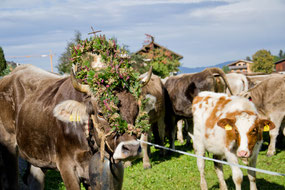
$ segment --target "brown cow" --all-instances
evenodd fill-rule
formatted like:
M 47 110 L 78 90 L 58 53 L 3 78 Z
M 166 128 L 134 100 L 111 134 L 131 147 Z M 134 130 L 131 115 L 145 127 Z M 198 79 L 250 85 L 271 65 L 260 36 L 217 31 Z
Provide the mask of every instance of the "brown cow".
M 18 169 L 17 164 L 19 155 L 33 165 L 42 168 L 51 168 L 59 170 L 59 171 L 67 189 L 80 189 L 80 181 L 84 181 L 89 182 L 89 163 L 94 153 L 99 151 L 98 146 L 102 149 L 101 142 L 105 145 L 105 152 L 99 152 L 111 160 L 109 162 L 117 162 L 138 157 L 141 153 L 141 147 L 135 136 L 125 133 L 121 134 L 115 131 L 111 131 L 111 128 L 101 112 L 96 99 L 90 91 L 88 86 L 79 84 L 74 77 L 73 74 L 69 77 L 62 77 L 47 72 L 30 65 L 24 65 L 17 68 L 10 74 L 0 80 L 0 163 L 0 189 L 18 189 Z M 129 125 L 134 125 L 139 109 L 138 104 L 134 96 L 130 93 L 126 91 L 116 93 L 120 101 L 120 113 Z
M 165 90 L 162 83 L 160 78 L 156 75 L 152 75 L 151 79 L 148 83 L 147 85 L 142 88 L 142 95 L 149 99 L 148 100 L 147 104 L 146 102 L 145 111 L 149 113 L 150 119 L 151 129 L 148 134 L 142 134 L 141 139 L 141 140 L 145 141 L 149 141 L 152 133 L 154 134 L 155 139 L 158 144 L 164 145 L 165 127 L 164 118 L 165 120 L 165 97 L 164 99 Z M 141 144 L 143 151 L 143 165 L 144 169 L 151 168 L 151 163 L 150 165 L 149 157 L 150 151 L 147 144 L 143 143 Z
M 221 69 L 217 68 L 208 68 L 203 71 L 198 73 L 190 74 L 186 74 L 175 76 L 169 77 L 166 82 L 165 86 L 167 93 L 166 99 L 167 104 L 166 105 L 166 121 L 168 133 L 169 138 L 171 147 L 174 148 L 174 143 L 176 131 L 176 124 L 178 120 L 183 119 L 187 119 L 192 118 L 192 103 L 193 99 L 199 92 L 204 91 L 224 92 L 225 90 L 223 83 L 216 80 L 216 76 L 221 76 L 224 82 L 229 89 L 232 95 L 232 92 L 226 79 L 225 73 Z
M 269 147 L 267 152 L 267 156 L 273 156 L 275 153 L 275 149 L 276 139 L 278 135 L 281 123 L 285 115 L 285 77 L 281 75 L 274 75 L 267 78 L 254 87 L 250 89 L 246 92 L 239 94 L 241 96 L 246 97 L 252 100 L 255 105 L 257 109 L 259 114 L 264 118 L 269 119 L 276 125 L 275 129 L 271 130 L 269 134 L 270 134 L 270 142 Z M 285 134 L 285 131 L 282 132 Z

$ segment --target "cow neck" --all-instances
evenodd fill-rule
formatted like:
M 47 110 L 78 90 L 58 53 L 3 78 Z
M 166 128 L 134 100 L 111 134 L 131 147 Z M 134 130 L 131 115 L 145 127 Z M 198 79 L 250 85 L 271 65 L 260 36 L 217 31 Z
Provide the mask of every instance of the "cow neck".
M 91 119 L 93 123 L 93 125 L 98 135 L 100 142 L 101 140 L 100 145 L 101 159 L 102 163 L 104 161 L 105 151 L 105 146 L 106 144 L 108 148 L 113 154 L 114 152 L 114 151 L 109 144 L 107 140 L 106 140 L 108 136 L 110 136 L 113 132 L 112 130 L 108 133 L 106 135 L 104 129 L 99 127 L 99 126 L 95 121 L 95 117 L 92 113 L 91 118 Z M 91 134 L 90 132 L 89 130 L 89 134 Z

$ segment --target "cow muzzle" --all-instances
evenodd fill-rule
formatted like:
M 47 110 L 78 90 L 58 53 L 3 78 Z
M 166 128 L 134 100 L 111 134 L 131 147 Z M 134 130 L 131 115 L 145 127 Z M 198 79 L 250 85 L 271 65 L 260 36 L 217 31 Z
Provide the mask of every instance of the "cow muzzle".
M 124 141 L 122 142 L 117 146 L 113 155 L 113 158 L 117 160 L 132 160 L 138 158 L 142 156 L 142 151 L 140 143 L 136 140 L 132 140 L 130 141 Z

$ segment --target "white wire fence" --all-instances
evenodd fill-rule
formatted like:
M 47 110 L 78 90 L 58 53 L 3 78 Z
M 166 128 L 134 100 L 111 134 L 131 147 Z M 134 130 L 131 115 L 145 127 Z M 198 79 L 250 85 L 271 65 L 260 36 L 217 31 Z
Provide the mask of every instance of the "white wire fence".
M 174 152 L 181 154 L 190 156 L 198 158 L 203 158 L 201 159 L 212 161 L 223 164 L 231 166 L 235 166 L 241 168 L 258 172 L 268 174 L 268 175 L 283 176 L 284 178 L 285 174 L 261 169 L 251 167 L 237 164 L 231 163 L 224 161 L 215 159 L 202 156 L 197 155 L 190 153 L 189 153 L 182 151 L 169 148 L 155 144 L 148 142 L 140 140 L 138 140 L 139 142 L 154 146 L 155 147 L 163 149 Z

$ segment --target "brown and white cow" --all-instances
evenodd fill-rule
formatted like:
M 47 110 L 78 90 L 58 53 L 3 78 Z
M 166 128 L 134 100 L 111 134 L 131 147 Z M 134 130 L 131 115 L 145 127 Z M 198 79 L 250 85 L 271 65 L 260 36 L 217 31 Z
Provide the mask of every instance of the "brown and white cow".
M 251 99 L 255 105 L 261 117 L 270 119 L 275 125 L 275 129 L 271 130 L 269 134 L 270 136 L 270 142 L 267 153 L 267 156 L 273 156 L 276 152 L 275 148 L 277 136 L 279 135 L 280 126 L 285 115 L 285 77 L 282 75 L 273 75 L 267 78 L 254 87 L 245 92 L 238 95 Z M 285 129 L 283 133 L 285 136 Z
M 215 159 L 225 159 L 230 163 L 238 164 L 238 158 L 241 158 L 243 162 L 253 167 L 256 166 L 257 157 L 262 143 L 262 135 L 263 131 L 274 129 L 275 125 L 269 120 L 260 119 L 257 110 L 252 102 L 251 102 L 246 98 L 235 96 L 229 96 L 223 93 L 205 92 L 201 92 L 198 96 L 194 98 L 192 107 L 194 124 L 194 133 L 192 136 L 196 155 L 204 156 L 206 151 L 213 153 Z M 231 166 L 232 172 L 232 176 L 236 189 L 240 190 L 243 177 L 242 171 L 237 166 Z M 207 184 L 205 179 L 204 166 L 204 160 L 201 158 L 197 158 L 197 164 L 200 172 L 201 184 L 201 189 L 207 189 Z M 222 164 L 215 162 L 214 166 L 219 180 L 220 188 L 223 189 L 227 189 L 223 174 Z M 248 170 L 248 175 L 250 183 L 250 190 L 257 189 L 256 184 L 256 175 L 254 171 Z
M 90 161 L 95 152 L 99 152 L 109 158 L 111 162 L 117 162 L 138 157 L 141 153 L 141 147 L 135 136 L 127 133 L 121 134 L 115 131 L 111 131 L 111 128 L 101 112 L 97 101 L 86 85 L 79 84 L 74 77 L 73 74 L 69 77 L 62 77 L 42 70 L 30 65 L 24 65 L 18 67 L 10 74 L 0 80 L 0 163 L 0 189 L 18 189 L 18 169 L 17 164 L 19 155 L 33 165 L 40 168 L 51 168 L 59 170 L 67 189 L 80 189 L 80 181 L 89 181 L 89 169 Z M 125 90 L 121 92 L 115 92 L 120 102 L 119 107 L 121 116 L 127 121 L 129 125 L 134 125 L 139 109 L 138 103 L 133 95 Z M 100 152 L 98 147 L 105 147 L 105 152 Z M 107 146 L 101 146 L 101 142 L 105 144 Z
M 192 74 L 186 74 L 169 77 L 165 83 L 166 93 L 166 126 L 167 129 L 171 147 L 174 148 L 174 141 L 176 133 L 176 123 L 181 119 L 192 119 L 192 102 L 194 97 L 198 95 L 199 92 L 204 91 L 225 92 L 225 88 L 229 88 L 231 93 L 230 86 L 227 81 L 225 73 L 221 69 L 217 68 L 207 68 L 201 72 Z M 225 83 L 219 82 L 216 80 L 219 75 Z M 191 121 L 187 122 L 191 124 Z M 188 130 L 191 130 L 190 126 Z

